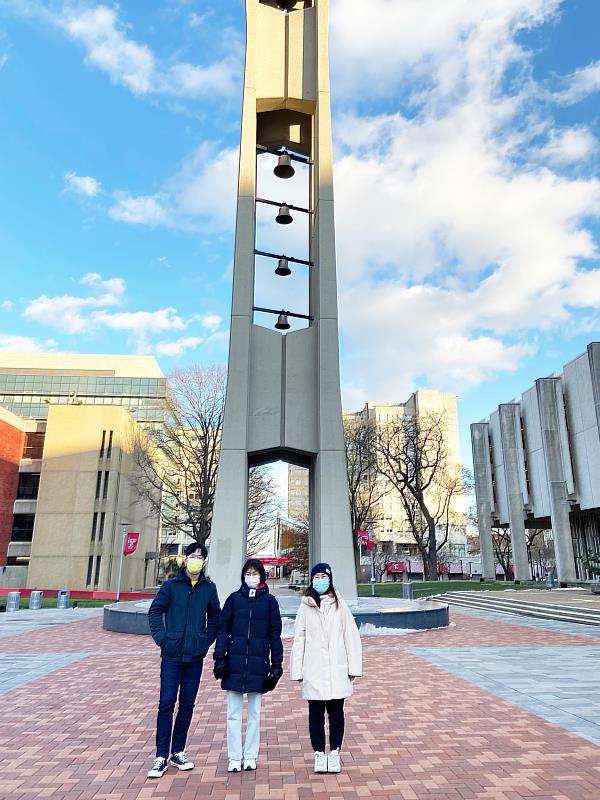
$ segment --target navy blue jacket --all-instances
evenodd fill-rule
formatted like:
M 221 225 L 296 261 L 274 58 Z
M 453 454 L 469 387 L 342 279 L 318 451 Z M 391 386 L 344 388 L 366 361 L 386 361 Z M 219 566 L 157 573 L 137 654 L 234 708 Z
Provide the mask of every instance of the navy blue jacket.
M 184 566 L 174 577 L 164 582 L 148 610 L 149 625 L 154 641 L 161 649 L 162 658 L 169 661 L 187 663 L 203 659 L 216 636 L 220 612 L 220 606 L 216 586 L 202 574 L 194 587 Z
M 271 663 L 281 665 L 283 660 L 283 647 L 281 639 L 282 623 L 278 602 L 270 593 L 266 585 L 256 590 L 253 597 L 249 588 L 244 583 L 240 589 L 229 596 L 221 614 L 215 650 L 215 659 L 226 658 L 226 673 L 221 683 L 222 689 L 245 693 L 250 692 L 264 693 L 264 680 L 269 672 Z

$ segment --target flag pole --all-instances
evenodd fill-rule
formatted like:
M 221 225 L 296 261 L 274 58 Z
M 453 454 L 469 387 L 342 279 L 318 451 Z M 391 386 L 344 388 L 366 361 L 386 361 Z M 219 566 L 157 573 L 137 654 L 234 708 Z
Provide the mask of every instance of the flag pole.
M 118 603 L 120 600 L 121 584 L 124 555 L 125 543 L 127 535 L 128 523 L 121 523 L 121 543 L 120 558 L 117 587 L 116 600 Z

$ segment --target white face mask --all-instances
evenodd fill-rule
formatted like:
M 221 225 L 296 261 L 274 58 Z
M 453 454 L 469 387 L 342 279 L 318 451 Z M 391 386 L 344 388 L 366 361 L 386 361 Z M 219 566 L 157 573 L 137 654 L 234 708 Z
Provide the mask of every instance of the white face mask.
M 247 574 L 245 577 L 245 583 L 249 588 L 253 589 L 257 588 L 260 582 L 260 576 L 258 575 Z

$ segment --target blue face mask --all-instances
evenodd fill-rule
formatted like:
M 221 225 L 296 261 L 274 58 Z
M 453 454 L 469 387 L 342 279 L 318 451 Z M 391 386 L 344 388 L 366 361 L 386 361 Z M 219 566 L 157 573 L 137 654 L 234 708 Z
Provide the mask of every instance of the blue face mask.
M 330 586 L 330 578 L 313 578 L 312 585 L 315 591 L 320 595 L 324 594 L 329 590 Z

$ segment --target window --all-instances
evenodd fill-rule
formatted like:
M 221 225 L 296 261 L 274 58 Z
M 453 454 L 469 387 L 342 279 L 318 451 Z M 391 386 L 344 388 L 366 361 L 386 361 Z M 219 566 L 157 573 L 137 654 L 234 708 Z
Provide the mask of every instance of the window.
M 113 438 L 113 433 L 112 429 L 109 433 L 108 445 L 107 450 L 106 456 L 107 458 L 111 458 L 112 454 Z
M 23 453 L 23 458 L 36 459 L 41 459 L 43 456 L 43 452 L 45 433 L 25 433 L 25 443 Z
M 91 584 L 92 575 L 93 567 L 93 556 L 90 556 L 88 560 L 88 565 L 86 581 L 86 586 L 90 586 Z
M 107 470 L 104 474 L 104 483 L 102 497 L 103 500 L 106 500 L 108 495 L 109 480 L 109 476 L 110 474 Z
M 97 474 L 97 478 L 96 489 L 95 498 L 96 500 L 100 499 L 100 495 L 102 478 L 102 472 L 98 470 Z
M 94 542 L 96 537 L 96 533 L 98 518 L 98 513 L 94 511 L 93 515 L 93 519 L 91 535 L 91 541 Z
M 96 565 L 94 581 L 94 588 L 97 588 L 99 583 L 100 570 L 101 564 L 101 558 L 99 555 L 96 560 Z
M 102 430 L 102 437 L 100 451 L 99 457 L 102 459 L 104 457 L 104 453 L 106 438 L 106 430 Z
M 39 483 L 40 479 L 40 473 L 19 473 L 19 481 L 16 500 L 36 500 L 38 496 Z
M 11 542 L 31 542 L 33 538 L 34 523 L 35 519 L 35 514 L 15 514 L 13 517 L 13 524 L 11 536 Z
M 105 523 L 105 512 L 101 512 L 100 517 L 100 523 L 98 533 L 98 541 L 99 543 L 103 542 L 104 529 Z
M 30 560 L 28 556 L 8 556 L 6 559 L 6 566 L 22 566 L 27 567 Z

